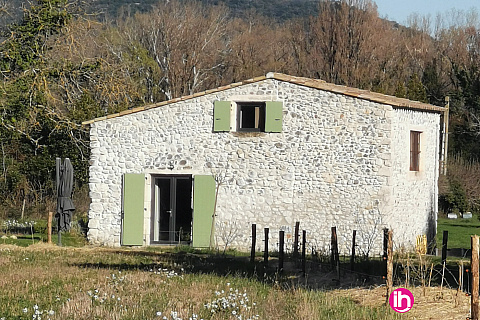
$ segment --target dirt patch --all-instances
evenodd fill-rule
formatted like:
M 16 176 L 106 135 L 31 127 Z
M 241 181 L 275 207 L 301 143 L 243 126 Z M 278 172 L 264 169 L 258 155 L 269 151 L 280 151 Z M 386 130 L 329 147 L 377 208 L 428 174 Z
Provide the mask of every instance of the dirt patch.
M 435 319 L 465 319 L 469 317 L 470 311 L 470 297 L 465 295 L 465 293 L 450 289 L 434 287 L 428 287 L 424 289 L 419 287 L 408 287 L 415 299 L 413 307 L 409 312 L 405 314 L 405 318 L 410 319 L 422 319 L 426 320 Z M 386 297 L 385 299 L 386 289 L 385 285 L 369 289 L 357 288 L 335 290 L 331 292 L 336 295 L 350 298 L 361 306 L 379 307 L 385 305 Z

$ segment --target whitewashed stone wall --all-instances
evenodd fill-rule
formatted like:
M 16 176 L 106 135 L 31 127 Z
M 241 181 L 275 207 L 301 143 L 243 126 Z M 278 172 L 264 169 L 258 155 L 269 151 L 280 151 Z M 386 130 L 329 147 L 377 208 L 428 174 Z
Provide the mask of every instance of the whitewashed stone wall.
M 204 174 L 225 175 L 226 181 L 220 188 L 217 207 L 216 238 L 220 247 L 228 239 L 235 248 L 246 249 L 251 242 L 250 229 L 252 223 L 257 223 L 258 249 L 262 247 L 263 227 L 270 227 L 272 249 L 278 242 L 278 230 L 285 229 L 290 245 L 295 222 L 300 220 L 300 229 L 307 230 L 309 245 L 318 249 L 329 249 L 331 227 L 336 225 L 341 250 L 350 250 L 352 230 L 357 230 L 357 241 L 363 251 L 375 254 L 381 253 L 382 228 L 405 223 L 405 227 L 394 227 L 395 231 L 410 230 L 404 235 L 407 242 L 424 227 L 424 212 L 418 213 L 418 218 L 407 221 L 398 218 L 397 205 L 404 214 L 421 202 L 421 210 L 431 207 L 425 198 L 419 196 L 415 203 L 410 203 L 408 169 L 409 146 L 394 128 L 403 128 L 401 115 L 413 124 L 425 125 L 433 146 L 434 131 L 438 129 L 438 115 L 410 116 L 408 112 L 394 110 L 390 106 L 270 79 L 245 85 L 144 111 L 93 123 L 91 127 L 91 149 L 90 189 L 92 201 L 89 213 L 89 239 L 92 243 L 114 246 L 120 245 L 121 220 L 121 183 L 123 173 L 146 173 L 145 245 L 150 243 L 150 174 Z M 279 133 L 213 133 L 213 102 L 217 100 L 241 101 L 247 99 L 283 101 L 283 131 Z M 418 188 L 426 188 L 433 198 L 435 177 L 429 172 L 422 181 L 413 183 Z M 425 163 L 435 160 L 436 148 L 428 147 L 425 151 Z M 228 233 L 237 235 L 229 239 Z M 425 165 L 426 169 L 431 170 L 431 165 Z
M 436 224 L 438 208 L 438 187 L 439 159 L 440 114 L 398 109 L 394 113 L 392 124 L 393 176 L 393 211 L 389 216 L 389 223 L 394 233 L 397 246 L 403 244 L 412 248 L 415 244 L 416 236 L 426 234 L 429 242 L 433 240 L 436 232 Z M 417 172 L 409 170 L 410 131 L 421 131 L 420 142 L 420 170 Z

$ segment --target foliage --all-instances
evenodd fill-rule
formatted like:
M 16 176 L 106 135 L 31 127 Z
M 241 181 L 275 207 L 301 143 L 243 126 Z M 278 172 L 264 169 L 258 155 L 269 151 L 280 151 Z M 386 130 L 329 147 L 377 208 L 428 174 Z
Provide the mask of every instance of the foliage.
M 465 159 L 463 156 L 457 155 L 449 158 L 447 166 L 447 176 L 440 176 L 439 183 L 439 199 L 440 205 L 439 209 L 445 213 L 452 211 L 455 212 L 460 212 L 471 211 L 476 214 L 480 213 L 480 165 L 478 161 Z
M 450 180 L 449 183 L 448 191 L 440 195 L 439 200 L 440 203 L 443 208 L 444 212 L 449 213 L 451 212 L 456 213 L 463 213 L 468 211 L 468 206 L 466 194 L 460 182 L 456 180 Z
M 406 89 L 406 98 L 422 102 L 427 102 L 427 98 L 426 91 L 424 87 L 417 74 L 415 72 L 410 78 L 407 85 Z

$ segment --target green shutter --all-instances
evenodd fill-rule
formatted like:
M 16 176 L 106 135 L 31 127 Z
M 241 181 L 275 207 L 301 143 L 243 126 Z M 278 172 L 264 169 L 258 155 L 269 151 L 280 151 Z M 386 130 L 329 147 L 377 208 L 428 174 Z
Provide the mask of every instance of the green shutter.
M 214 132 L 230 131 L 230 107 L 231 103 L 228 101 L 215 101 L 214 106 Z
M 265 132 L 282 132 L 283 110 L 283 103 L 279 101 L 266 101 L 265 120 Z
M 143 245 L 144 217 L 144 192 L 145 174 L 125 174 L 123 180 L 123 207 L 122 230 L 122 245 Z
M 215 203 L 215 181 L 212 175 L 196 175 L 194 178 L 193 207 L 193 247 L 210 247 L 210 241 L 213 215 Z

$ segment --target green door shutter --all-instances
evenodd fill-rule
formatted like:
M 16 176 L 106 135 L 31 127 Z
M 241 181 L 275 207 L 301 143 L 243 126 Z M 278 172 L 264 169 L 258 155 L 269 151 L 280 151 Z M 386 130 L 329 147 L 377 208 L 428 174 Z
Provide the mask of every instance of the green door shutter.
M 125 174 L 123 178 L 123 208 L 122 231 L 122 245 L 143 245 L 144 217 L 144 190 L 145 174 Z
M 265 132 L 282 132 L 283 110 L 283 103 L 279 101 L 266 101 L 265 120 Z
M 215 181 L 212 175 L 196 175 L 194 178 L 193 207 L 193 247 L 210 247 L 210 240 L 215 202 Z
M 215 101 L 214 106 L 214 132 L 219 132 L 230 131 L 230 107 L 231 103 L 228 101 Z

